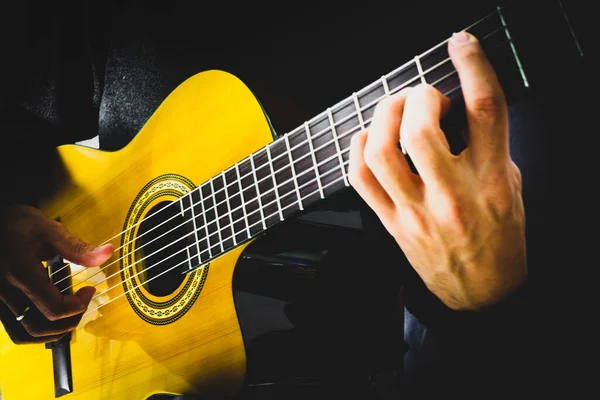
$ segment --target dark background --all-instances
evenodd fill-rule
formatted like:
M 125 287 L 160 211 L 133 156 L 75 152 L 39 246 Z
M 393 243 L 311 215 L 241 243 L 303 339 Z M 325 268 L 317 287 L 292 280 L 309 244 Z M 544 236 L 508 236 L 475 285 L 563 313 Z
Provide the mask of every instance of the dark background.
M 182 81 L 199 71 L 216 68 L 236 74 L 252 89 L 265 108 L 277 133 L 283 134 L 449 36 L 495 9 L 493 2 L 367 2 L 354 5 L 309 7 L 296 4 L 232 4 L 224 2 L 66 1 L 59 4 L 34 1 L 11 4 L 5 12 L 2 36 L 2 171 L 17 176 L 27 176 L 38 180 L 18 192 L 30 196 L 46 182 L 41 165 L 48 161 L 50 147 L 100 135 L 100 146 L 113 151 L 125 145 L 139 130 L 163 99 Z M 593 166 L 597 129 L 592 123 L 596 101 L 593 75 L 596 51 L 589 21 L 590 11 L 584 2 L 564 2 L 585 53 L 585 62 L 578 58 L 565 26 L 553 22 L 550 2 L 529 5 L 527 21 L 518 26 L 524 40 L 520 49 L 533 87 L 511 105 L 511 151 L 523 174 L 531 278 L 528 296 L 533 305 L 525 317 L 503 319 L 508 337 L 496 336 L 486 344 L 492 349 L 497 343 L 515 349 L 516 358 L 491 371 L 499 376 L 494 384 L 521 393 L 515 382 L 529 382 L 531 392 L 580 391 L 588 382 L 584 358 L 594 354 L 589 330 L 591 294 L 587 287 L 597 262 L 592 256 L 595 221 L 590 190 L 596 181 Z M 372 264 L 381 265 L 383 280 L 401 275 L 393 270 L 398 256 L 383 238 L 386 247 L 371 240 L 360 250 L 347 248 L 350 259 L 355 251 Z M 405 301 L 431 327 L 445 318 L 430 309 L 421 284 L 404 264 L 404 278 L 415 290 Z M 473 385 L 473 365 L 465 370 L 458 351 L 441 364 L 448 369 L 445 383 L 455 382 L 450 394 Z M 357 302 L 353 288 L 362 285 L 359 277 L 345 281 L 344 290 L 332 285 L 328 306 L 349 307 Z M 365 206 L 351 190 L 320 209 L 357 210 L 366 215 Z M 362 316 L 383 308 L 389 311 L 395 289 L 390 284 L 382 297 L 365 295 L 370 301 Z M 341 360 L 352 354 L 350 338 L 339 347 Z M 382 329 L 384 319 L 395 320 L 391 313 L 368 321 Z M 344 331 L 330 330 L 331 341 L 348 335 Z M 380 341 L 375 353 L 383 354 L 390 341 Z M 373 328 L 366 344 L 376 343 L 379 334 Z M 350 386 L 351 376 L 340 378 L 338 387 Z M 378 280 L 370 281 L 371 295 L 378 292 Z M 369 332 L 367 323 L 357 317 L 355 323 Z M 430 386 L 440 381 L 437 369 Z M 499 372 L 512 369 L 519 372 L 503 375 Z M 262 396 L 273 395 L 265 388 Z M 500 381 L 510 376 L 516 381 Z

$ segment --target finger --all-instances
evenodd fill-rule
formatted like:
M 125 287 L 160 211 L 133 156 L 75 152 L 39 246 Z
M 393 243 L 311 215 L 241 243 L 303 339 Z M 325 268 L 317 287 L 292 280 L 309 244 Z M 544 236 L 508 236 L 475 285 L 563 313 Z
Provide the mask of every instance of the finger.
M 10 309 L 14 316 L 16 322 L 17 315 L 25 315 L 19 322 L 27 332 L 30 335 L 34 337 L 40 337 L 62 335 L 74 329 L 81 319 L 83 314 L 79 314 L 74 316 L 53 321 L 47 320 L 35 305 L 31 305 L 31 300 L 19 289 L 7 283 L 3 283 L 0 295 L 0 299 Z
M 52 337 L 61 336 L 75 329 L 83 317 L 84 313 L 54 321 L 50 321 L 44 317 L 40 311 L 37 308 L 33 308 L 28 311 L 24 318 L 20 321 L 25 330 L 33 337 Z
M 465 102 L 466 114 L 470 132 L 468 147 L 478 162 L 499 156 L 504 157 L 509 155 L 508 132 L 508 112 L 504 93 L 493 68 L 489 62 L 478 41 L 473 35 L 465 32 L 459 32 L 452 37 L 449 43 L 448 50 L 453 63 L 458 73 Z
M 352 186 L 374 212 L 384 218 L 390 216 L 394 209 L 394 203 L 387 193 L 382 187 L 364 161 L 364 153 L 368 132 L 365 130 L 354 135 L 351 140 L 349 160 L 349 170 L 348 177 Z
M 57 287 L 52 282 L 48 276 L 47 271 L 39 262 L 31 261 L 28 263 L 20 266 L 9 278 L 11 284 L 23 291 L 45 317 L 49 320 L 53 321 L 83 313 L 87 308 L 89 303 L 95 292 L 94 287 L 84 287 L 80 289 L 74 294 L 61 293 Z
M 45 227 L 44 232 L 46 240 L 53 246 L 60 256 L 67 260 L 79 265 L 91 267 L 98 266 L 110 258 L 114 250 L 113 244 L 106 244 L 102 246 L 95 246 L 85 242 L 74 236 L 61 224 L 55 221 L 51 221 Z
M 448 182 L 448 178 L 451 173 L 451 160 L 453 156 L 443 131 L 440 126 L 440 121 L 449 111 L 451 101 L 432 85 L 420 84 L 414 88 L 407 97 L 404 109 L 404 116 L 400 130 L 402 142 L 416 169 L 426 185 L 438 184 L 442 182 Z
M 44 336 L 33 336 L 27 332 L 27 331 L 20 322 L 16 321 L 14 314 L 4 303 L 0 302 L 0 320 L 1 320 L 5 330 L 14 344 L 23 344 L 46 343 L 56 341 L 62 338 L 64 334 Z
M 369 129 L 364 150 L 364 161 L 377 180 L 395 204 L 400 205 L 417 198 L 419 178 L 412 172 L 404 154 L 398 146 L 400 139 L 400 132 L 406 98 L 412 89 L 402 91 L 385 99 L 378 103 Z

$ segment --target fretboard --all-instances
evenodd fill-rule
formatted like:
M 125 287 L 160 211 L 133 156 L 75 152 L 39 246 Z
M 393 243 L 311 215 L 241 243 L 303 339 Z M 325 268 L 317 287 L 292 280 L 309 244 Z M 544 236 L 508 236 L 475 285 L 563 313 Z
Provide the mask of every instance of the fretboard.
M 377 103 L 384 98 L 405 88 L 428 82 L 450 98 L 460 96 L 460 84 L 457 74 L 449 57 L 446 40 L 377 80 L 227 169 L 180 199 L 181 213 L 193 221 L 194 243 L 187 250 L 190 258 L 186 269 L 192 270 L 260 234 L 276 224 L 295 215 L 316 202 L 329 196 L 348 186 L 349 146 L 353 135 L 369 126 Z M 502 58 L 513 66 L 525 86 L 527 82 L 510 36 L 510 31 L 501 9 L 465 29 L 477 36 L 488 54 L 499 49 L 506 50 Z

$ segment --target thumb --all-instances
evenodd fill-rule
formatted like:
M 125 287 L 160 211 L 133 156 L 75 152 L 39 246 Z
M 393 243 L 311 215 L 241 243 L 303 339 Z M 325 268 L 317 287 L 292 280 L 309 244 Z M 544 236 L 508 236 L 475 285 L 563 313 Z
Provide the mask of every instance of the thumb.
M 61 223 L 54 222 L 47 233 L 48 242 L 53 246 L 57 253 L 65 259 L 76 264 L 89 267 L 99 266 L 110 258 L 114 251 L 114 247 L 111 243 L 100 246 L 96 246 L 83 241 L 70 233 Z

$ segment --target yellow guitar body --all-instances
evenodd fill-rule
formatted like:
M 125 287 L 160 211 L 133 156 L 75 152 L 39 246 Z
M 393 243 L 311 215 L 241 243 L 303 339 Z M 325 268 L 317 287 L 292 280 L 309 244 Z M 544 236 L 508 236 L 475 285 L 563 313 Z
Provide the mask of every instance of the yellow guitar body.
M 232 294 L 232 276 L 238 258 L 245 246 L 238 247 L 184 277 L 176 291 L 164 296 L 156 296 L 144 289 L 135 273 L 135 257 L 127 262 L 120 257 L 129 252 L 139 222 L 153 205 L 176 199 L 273 140 L 270 126 L 260 105 L 248 88 L 234 76 L 220 71 L 207 71 L 191 77 L 171 93 L 132 141 L 120 151 L 106 152 L 75 145 L 58 147 L 63 177 L 55 191 L 42 201 L 42 209 L 49 217 L 58 219 L 75 235 L 91 243 L 99 244 L 110 238 L 116 249 L 121 247 L 104 266 L 111 265 L 91 278 L 85 279 L 100 268 L 83 270 L 72 265 L 74 290 L 86 284 L 97 284 L 97 294 L 106 293 L 93 301 L 71 341 L 73 392 L 60 397 L 65 400 L 128 399 L 144 399 L 154 393 L 195 393 L 233 395 L 241 389 L 245 372 L 245 352 Z M 0 387 L 2 400 L 55 399 L 51 351 L 41 345 L 14 345 L 6 333 L 0 330 Z M 135 289 L 125 294 L 124 280 Z M 130 229 L 125 241 L 118 235 L 125 229 Z

